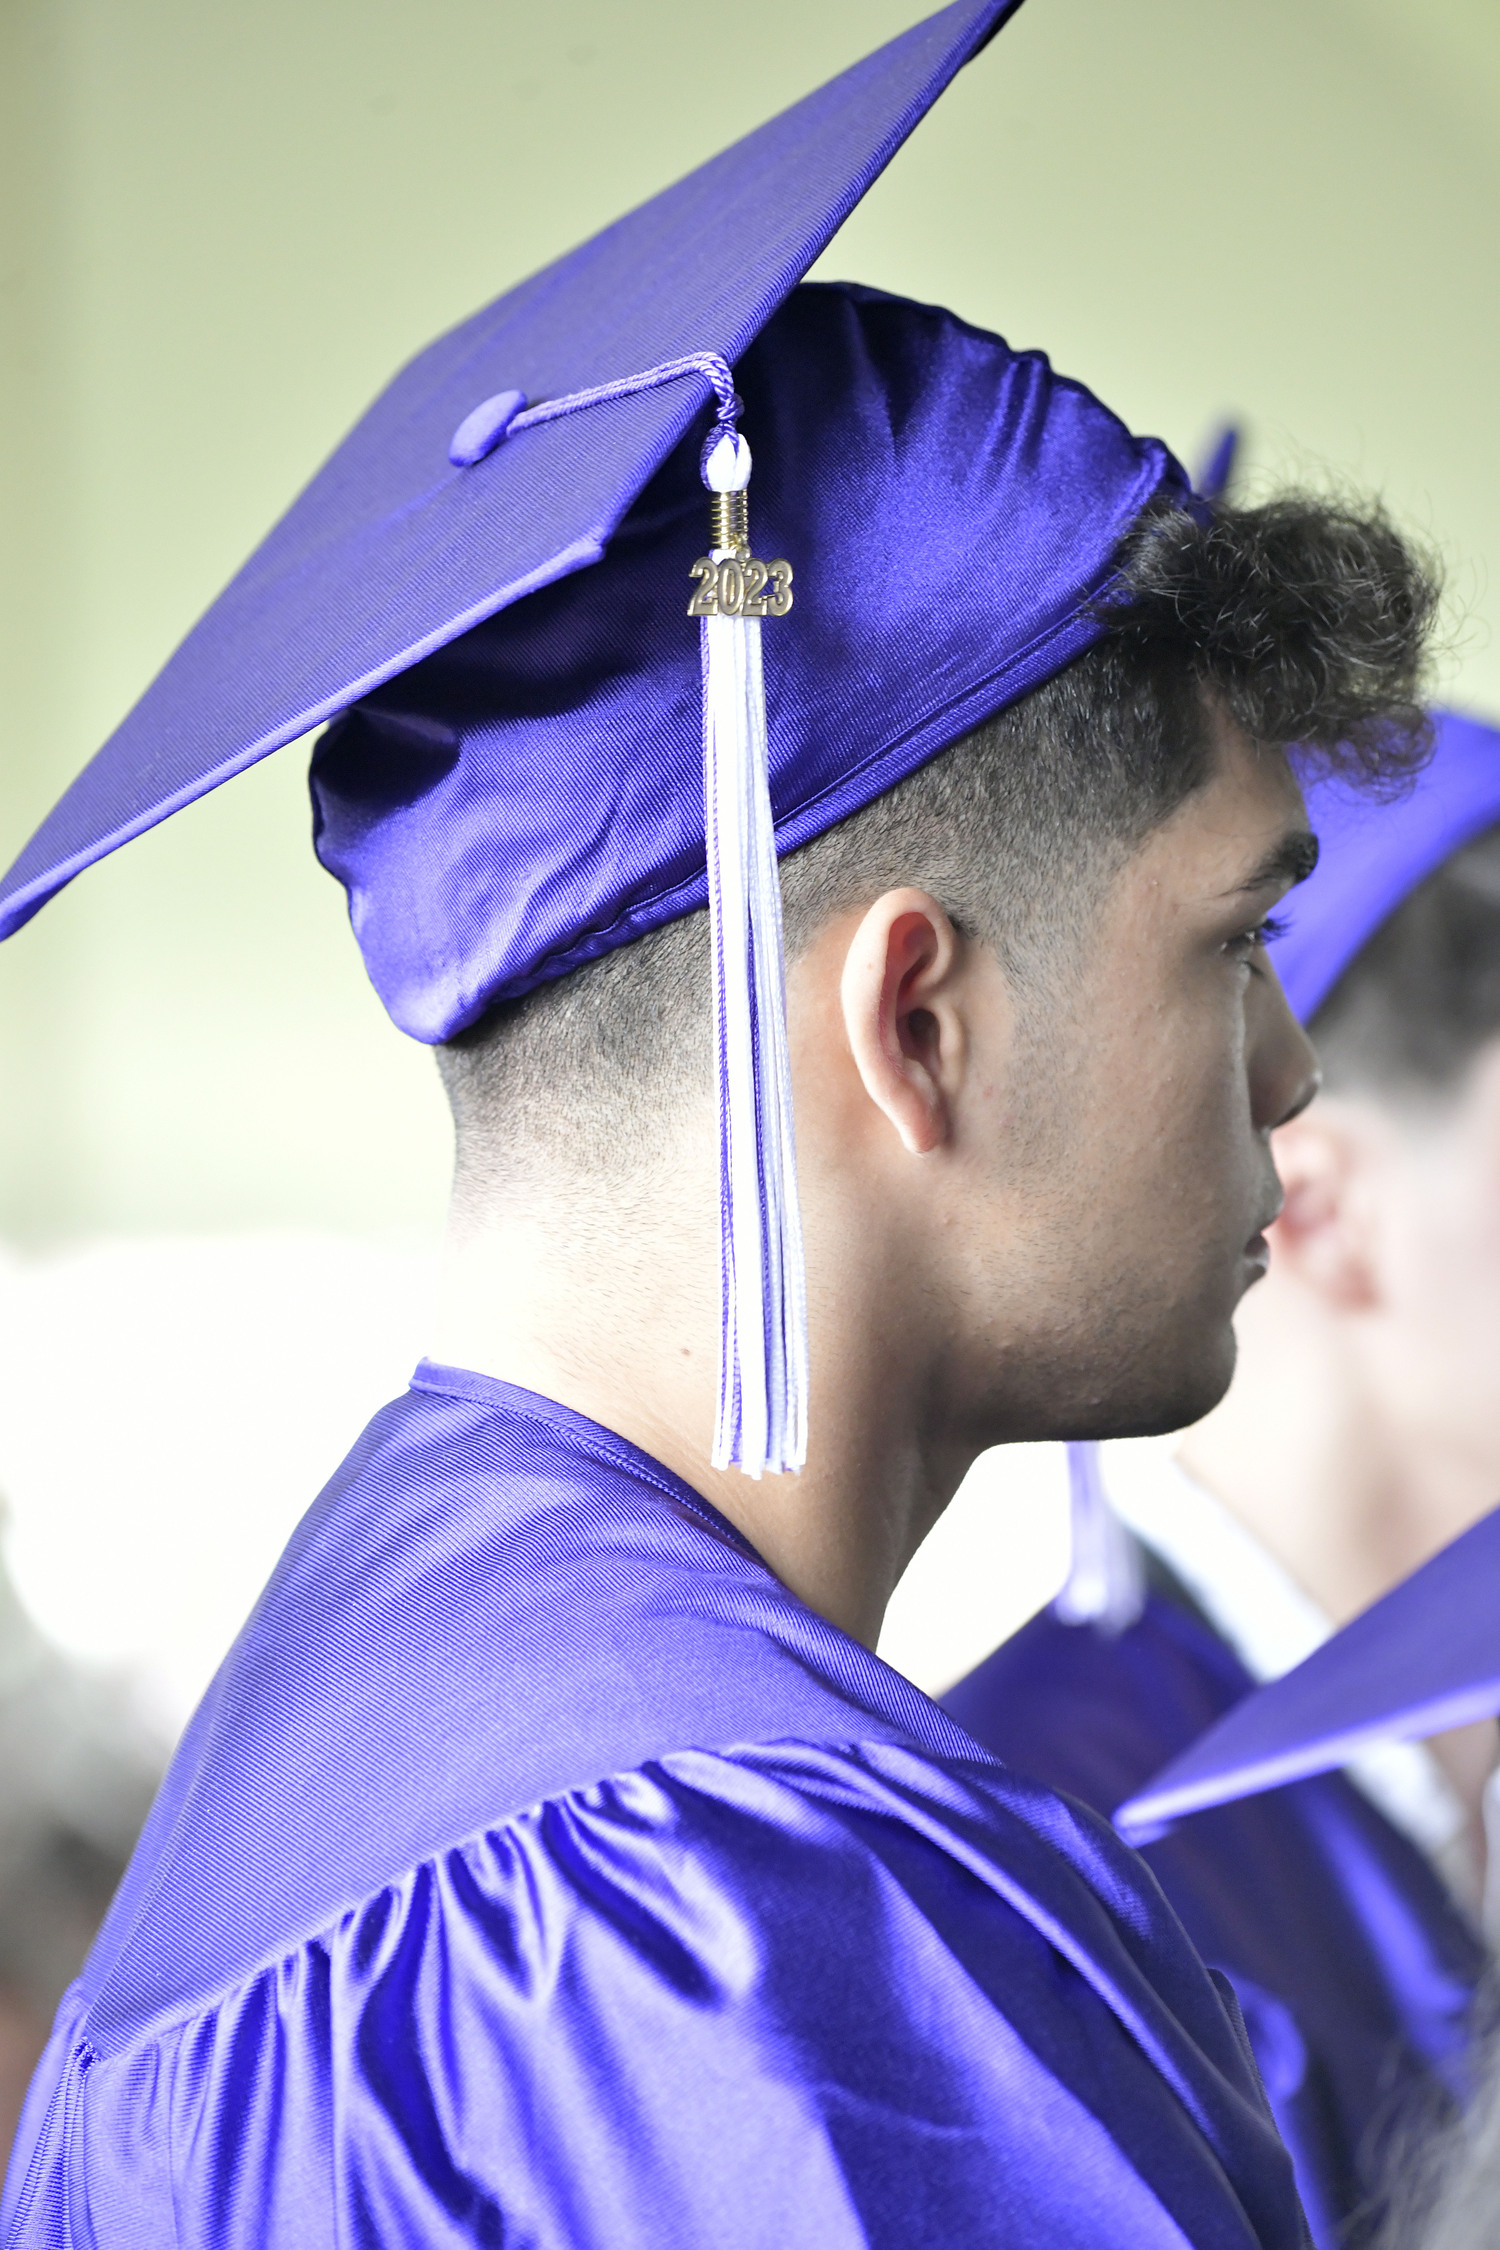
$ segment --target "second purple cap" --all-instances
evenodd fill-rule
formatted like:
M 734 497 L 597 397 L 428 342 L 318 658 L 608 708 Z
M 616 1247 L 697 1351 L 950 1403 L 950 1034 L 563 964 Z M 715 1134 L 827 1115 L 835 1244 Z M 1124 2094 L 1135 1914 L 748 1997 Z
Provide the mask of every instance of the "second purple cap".
M 1500 1711 L 1500 1514 L 1497 1508 L 1323 1644 L 1297 1668 L 1245 1697 L 1114 1813 L 1114 1826 L 1132 1844 L 1148 1843 L 1191 1814 L 1341 1766 L 1380 1739 L 1418 1740 Z
M 1294 1012 L 1305 1023 L 1317 1012 L 1362 948 L 1407 898 L 1455 852 L 1500 821 L 1500 732 L 1476 720 L 1443 711 L 1435 714 L 1435 754 L 1409 793 L 1387 804 L 1358 796 L 1336 781 L 1319 782 L 1308 789 L 1308 809 L 1321 844 L 1318 868 L 1285 904 L 1286 934 L 1276 941 L 1272 957 Z

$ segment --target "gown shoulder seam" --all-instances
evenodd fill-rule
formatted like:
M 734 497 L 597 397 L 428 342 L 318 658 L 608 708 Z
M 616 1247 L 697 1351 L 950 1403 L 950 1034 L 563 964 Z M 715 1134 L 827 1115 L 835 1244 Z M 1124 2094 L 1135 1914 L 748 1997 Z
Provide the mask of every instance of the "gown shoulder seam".
M 447 1840 L 339 1905 L 312 1926 L 213 1984 L 206 1992 L 174 2007 L 170 2002 L 117 2044 L 97 2029 L 96 2016 L 102 1996 L 88 1999 L 79 2024 L 79 2036 L 87 2040 L 99 2064 L 110 2064 L 181 2032 L 188 2026 L 212 2015 L 236 1990 L 286 1966 L 309 1949 L 328 1942 L 349 1919 L 363 1913 L 385 1894 L 403 1888 L 446 1859 L 582 1796 L 685 1758 L 706 1758 L 734 1765 L 779 1752 L 809 1750 L 825 1756 L 856 1757 L 869 1748 L 903 1748 L 927 1759 L 933 1753 L 914 1736 L 892 1733 L 851 1734 L 824 1738 L 795 1734 L 752 1739 L 715 1747 L 686 1744 L 548 1793 Z M 974 1765 L 1004 1770 L 981 1746 Z

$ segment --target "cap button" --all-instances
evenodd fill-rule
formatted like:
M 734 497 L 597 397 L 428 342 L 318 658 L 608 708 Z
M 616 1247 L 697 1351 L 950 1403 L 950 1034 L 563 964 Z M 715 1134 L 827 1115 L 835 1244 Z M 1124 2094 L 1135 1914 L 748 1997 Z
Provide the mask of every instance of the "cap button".
M 526 393 L 511 388 L 496 394 L 477 405 L 459 425 L 450 442 L 449 459 L 455 466 L 466 467 L 476 464 L 494 450 L 505 436 L 512 423 L 528 404 Z

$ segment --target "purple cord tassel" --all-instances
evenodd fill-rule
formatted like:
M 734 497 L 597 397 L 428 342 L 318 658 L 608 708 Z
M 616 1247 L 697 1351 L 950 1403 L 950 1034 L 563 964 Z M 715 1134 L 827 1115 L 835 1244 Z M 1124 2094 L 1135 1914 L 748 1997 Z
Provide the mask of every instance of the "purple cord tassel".
M 706 814 L 719 1093 L 721 1252 L 721 1338 L 718 1411 L 712 1458 L 716 1467 L 735 1465 L 751 1476 L 803 1467 L 807 1438 L 808 1350 L 803 1250 L 797 1190 L 779 872 L 769 792 L 760 618 L 722 612 L 702 615 Z M 704 480 L 717 492 L 743 492 L 750 474 L 749 446 L 730 430 L 706 449 Z M 741 550 L 716 549 L 710 561 L 732 560 Z
M 1055 1615 L 1065 1624 L 1091 1624 L 1111 1638 L 1135 1623 L 1144 1608 L 1145 1589 L 1139 1548 L 1110 1505 L 1103 1487 L 1097 1442 L 1075 1441 L 1067 1444 L 1072 1552 L 1069 1574 L 1053 1605 Z
M 700 586 L 689 613 L 701 616 L 706 820 L 717 1048 L 720 1139 L 721 1341 L 714 1466 L 736 1465 L 751 1476 L 803 1467 L 807 1440 L 808 1350 L 803 1248 L 797 1193 L 779 874 L 769 790 L 760 618 L 785 615 L 791 606 L 791 566 L 759 563 L 742 543 L 751 452 L 735 428 L 739 407 L 731 370 L 719 354 L 699 351 L 600 385 L 532 405 L 517 388 L 497 393 L 476 405 L 452 436 L 449 457 L 456 467 L 471 469 L 516 433 L 683 378 L 708 382 L 717 403 L 716 421 L 703 450 L 702 473 L 710 492 L 737 497 L 721 504 L 723 521 L 740 525 L 693 570 Z

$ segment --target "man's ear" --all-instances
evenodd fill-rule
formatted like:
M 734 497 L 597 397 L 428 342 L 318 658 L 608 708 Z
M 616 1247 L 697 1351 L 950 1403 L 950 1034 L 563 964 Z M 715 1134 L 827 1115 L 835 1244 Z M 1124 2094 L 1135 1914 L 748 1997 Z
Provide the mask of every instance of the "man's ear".
M 1375 1153 L 1344 1105 L 1325 1097 L 1273 1134 L 1272 1150 L 1285 1195 L 1284 1209 L 1270 1233 L 1273 1265 L 1292 1274 L 1333 1308 L 1351 1312 L 1372 1309 L 1380 1297 L 1377 1250 L 1372 1230 L 1373 1212 L 1370 1172 Z
M 964 1027 L 953 991 L 961 944 L 947 913 L 931 895 L 912 887 L 886 892 L 866 913 L 849 946 L 841 976 L 841 1005 L 850 1050 L 869 1098 L 894 1126 L 905 1148 L 916 1156 L 929 1153 L 947 1140 L 952 1128 L 952 1103 L 961 1077 L 966 1045 Z

